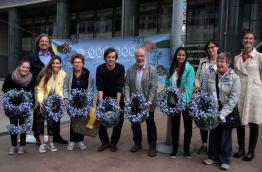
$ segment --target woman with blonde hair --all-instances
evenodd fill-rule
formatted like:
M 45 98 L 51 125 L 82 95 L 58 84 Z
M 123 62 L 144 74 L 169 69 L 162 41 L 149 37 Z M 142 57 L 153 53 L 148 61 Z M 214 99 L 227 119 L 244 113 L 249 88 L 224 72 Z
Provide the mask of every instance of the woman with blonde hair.
M 40 142 L 39 152 L 42 153 L 46 152 L 46 148 L 47 148 L 53 152 L 57 151 L 57 149 L 54 145 L 53 141 L 54 129 L 54 121 L 48 120 L 47 121 L 48 141 L 48 145 L 45 145 L 44 140 L 44 126 L 45 118 L 42 112 L 43 108 L 43 102 L 44 98 L 48 97 L 50 94 L 55 93 L 62 97 L 63 97 L 63 86 L 66 74 L 65 72 L 61 70 L 61 68 L 62 62 L 60 57 L 58 56 L 53 56 L 49 62 L 44 69 L 42 69 L 38 76 L 36 83 L 35 93 L 36 103 L 37 108 L 39 108 L 39 112 L 37 116 L 37 127 L 36 125 L 37 134 L 39 134 L 39 138 Z

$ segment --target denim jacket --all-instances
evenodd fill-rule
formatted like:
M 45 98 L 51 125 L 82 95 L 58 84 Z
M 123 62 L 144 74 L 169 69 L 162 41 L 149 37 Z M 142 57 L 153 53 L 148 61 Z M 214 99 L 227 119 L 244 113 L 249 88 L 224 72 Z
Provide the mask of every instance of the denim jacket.
M 219 92 L 219 97 L 222 104 L 222 108 L 219 113 L 224 117 L 225 117 L 230 113 L 231 113 L 238 102 L 240 94 L 241 85 L 239 76 L 235 73 L 233 69 L 230 68 L 225 75 L 220 78 L 218 82 Z M 207 87 L 206 89 L 208 93 L 214 95 L 216 98 L 216 74 L 220 75 L 221 76 L 218 71 L 217 72 L 213 72 L 210 76 L 208 80 Z

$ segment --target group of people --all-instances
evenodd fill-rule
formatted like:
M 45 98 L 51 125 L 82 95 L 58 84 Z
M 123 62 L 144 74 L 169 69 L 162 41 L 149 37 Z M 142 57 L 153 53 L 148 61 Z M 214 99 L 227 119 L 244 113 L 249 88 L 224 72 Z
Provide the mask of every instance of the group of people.
M 244 30 L 242 37 L 243 51 L 234 58 L 234 67 L 232 67 L 233 61 L 230 53 L 226 52 L 219 53 L 219 43 L 215 40 L 209 40 L 206 45 L 208 57 L 201 59 L 196 74 L 193 67 L 187 59 L 187 50 L 182 47 L 177 48 L 176 50 L 169 69 L 167 68 L 166 87 L 170 86 L 180 90 L 183 94 L 183 105 L 185 110 L 181 113 L 174 114 L 171 118 L 172 128 L 172 152 L 169 157 L 176 158 L 178 147 L 181 114 L 182 115 L 185 129 L 184 136 L 184 157 L 191 158 L 190 146 L 192 134 L 192 126 L 193 120 L 189 113 L 188 107 L 195 91 L 200 90 L 209 93 L 214 96 L 220 101 L 221 105 L 219 112 L 219 117 L 221 123 L 225 122 L 227 115 L 231 113 L 236 106 L 238 106 L 241 119 L 241 125 L 237 130 L 239 149 L 233 156 L 239 158 L 243 156 L 243 160 L 250 161 L 255 157 L 255 149 L 258 137 L 258 124 L 260 124 L 262 119 L 259 115 L 260 99 L 262 99 L 261 91 L 262 83 L 261 79 L 262 75 L 262 54 L 256 51 L 254 47 L 255 39 L 255 34 L 250 30 Z M 85 59 L 83 55 L 77 53 L 72 55 L 71 59 L 72 69 L 66 72 L 61 70 L 62 63 L 61 58 L 53 53 L 49 37 L 45 34 L 41 34 L 36 43 L 37 50 L 28 58 L 20 61 L 17 69 L 6 77 L 4 84 L 2 89 L 5 93 L 12 89 L 22 89 L 33 92 L 35 97 L 35 105 L 33 119 L 33 129 L 35 138 L 39 141 L 39 152 L 42 153 L 48 150 L 55 152 L 57 149 L 53 142 L 68 144 L 67 150 L 72 151 L 76 146 L 83 150 L 88 149 L 84 142 L 84 135 L 73 132 L 72 119 L 70 125 L 70 138 L 68 142 L 60 136 L 60 122 L 55 122 L 47 119 L 48 145 L 44 141 L 44 123 L 46 119 L 43 114 L 43 100 L 53 92 L 61 96 L 67 105 L 72 95 L 72 89 L 83 89 L 94 92 L 94 78 L 91 71 L 84 67 Z M 101 141 L 101 145 L 98 149 L 99 152 L 109 149 L 115 153 L 118 149 L 117 144 L 120 138 L 122 125 L 124 120 L 124 100 L 129 100 L 132 94 L 138 92 L 142 93 L 146 99 L 149 115 L 146 120 L 147 128 L 147 135 L 149 147 L 148 156 L 153 157 L 157 155 L 156 148 L 157 133 L 154 118 L 154 111 L 156 106 L 157 90 L 157 70 L 147 62 L 147 52 L 145 48 L 139 48 L 134 52 L 136 63 L 130 66 L 125 73 L 124 66 L 116 62 L 118 58 L 117 51 L 113 48 L 107 48 L 104 53 L 104 57 L 105 63 L 98 66 L 96 72 L 96 77 L 97 103 L 108 97 L 116 99 L 120 109 L 120 119 L 118 124 L 113 129 L 110 140 L 105 126 L 101 126 L 99 130 L 99 137 Z M 207 165 L 219 163 L 221 168 L 225 170 L 230 169 L 230 159 L 232 152 L 232 128 L 225 128 L 220 125 L 209 132 L 201 129 L 200 131 L 203 144 L 196 153 L 208 153 L 208 158 L 202 162 Z M 134 145 L 129 151 L 136 152 L 142 148 L 142 133 L 141 124 L 131 123 Z M 22 133 L 20 137 L 21 140 L 19 148 L 17 145 L 17 134 L 11 134 L 11 139 L 12 145 L 9 151 L 10 156 L 15 153 L 24 154 L 25 139 L 26 135 Z M 249 124 L 250 132 L 250 137 L 249 146 L 247 154 L 245 152 L 245 125 Z M 10 123 L 17 125 L 24 123 L 22 119 L 10 120 Z M 175 103 L 170 100 L 170 104 Z

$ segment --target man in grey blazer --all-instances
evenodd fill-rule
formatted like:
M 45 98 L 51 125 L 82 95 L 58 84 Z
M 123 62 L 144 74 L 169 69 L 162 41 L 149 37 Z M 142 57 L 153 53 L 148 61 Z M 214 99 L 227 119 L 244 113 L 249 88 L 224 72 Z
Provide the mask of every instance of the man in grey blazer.
M 146 118 L 147 128 L 148 141 L 150 148 L 148 154 L 148 156 L 152 157 L 156 156 L 156 143 L 157 135 L 156 128 L 154 120 L 154 111 L 156 103 L 157 87 L 158 86 L 157 79 L 157 73 L 155 68 L 147 63 L 147 53 L 146 49 L 142 48 L 138 48 L 135 52 L 136 63 L 128 68 L 126 75 L 125 84 L 125 100 L 129 100 L 132 93 L 138 92 L 142 93 L 145 97 L 147 101 L 147 105 L 149 110 L 149 117 Z M 131 124 L 133 135 L 133 140 L 135 144 L 130 150 L 132 152 L 136 152 L 142 148 L 141 144 L 142 142 L 142 137 L 141 124 Z

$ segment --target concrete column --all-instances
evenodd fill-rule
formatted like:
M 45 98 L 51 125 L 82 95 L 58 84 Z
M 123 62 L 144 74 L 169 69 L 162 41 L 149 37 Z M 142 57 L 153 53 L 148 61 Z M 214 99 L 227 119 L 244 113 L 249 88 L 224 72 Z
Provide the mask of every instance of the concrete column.
M 240 0 L 231 0 L 229 4 L 228 22 L 228 26 L 226 32 L 227 34 L 225 38 L 224 50 L 227 51 L 231 52 L 232 56 L 233 56 L 239 53 L 240 52 L 240 48 L 241 42 L 240 44 L 241 26 L 242 20 L 243 18 L 241 13 L 244 11 L 240 12 Z
M 10 8 L 8 12 L 8 71 L 9 73 L 13 71 L 16 67 L 21 56 L 22 45 L 21 32 L 21 16 L 19 10 L 16 8 Z
M 122 22 L 121 35 L 124 36 L 135 36 L 139 35 L 139 0 L 122 0 Z
M 63 39 L 70 38 L 71 36 L 71 9 L 70 0 L 58 0 L 57 3 L 57 38 L 61 38 Z
M 173 0 L 172 9 L 172 17 L 171 36 L 171 54 L 173 55 L 177 47 L 184 46 L 185 42 L 186 26 L 186 15 L 187 1 L 185 0 Z

